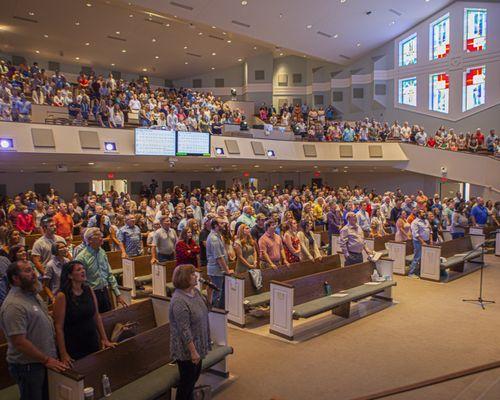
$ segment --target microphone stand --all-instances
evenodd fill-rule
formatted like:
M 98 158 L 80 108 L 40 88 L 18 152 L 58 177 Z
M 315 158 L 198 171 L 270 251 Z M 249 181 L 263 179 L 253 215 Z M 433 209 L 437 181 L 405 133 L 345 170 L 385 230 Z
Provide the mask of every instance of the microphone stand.
M 480 278 L 479 297 L 476 299 L 462 299 L 463 302 L 478 303 L 484 311 L 486 309 L 485 306 L 487 304 L 494 304 L 495 302 L 496 301 L 483 299 L 483 280 L 484 258 L 484 249 L 486 242 L 486 241 L 478 245 L 472 250 L 467 254 L 470 254 L 474 251 L 479 248 L 481 248 L 481 254 L 482 262 L 480 268 Z

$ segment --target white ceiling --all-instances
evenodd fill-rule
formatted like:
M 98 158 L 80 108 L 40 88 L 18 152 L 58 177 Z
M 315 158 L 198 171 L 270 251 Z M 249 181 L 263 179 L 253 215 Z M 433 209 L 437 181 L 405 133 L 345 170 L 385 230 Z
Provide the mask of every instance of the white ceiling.
M 159 15 L 150 15 L 139 7 L 134 7 L 117 1 L 85 0 L 2 0 L 0 16 L 0 52 L 10 53 L 35 59 L 40 59 L 72 64 L 99 66 L 112 70 L 173 79 L 211 72 L 212 68 L 221 69 L 244 62 L 245 58 L 272 51 L 272 47 L 267 47 L 261 43 L 236 34 L 225 32 L 207 25 L 193 24 L 182 20 Z M 110 39 L 109 35 L 123 40 Z
M 241 0 L 133 0 L 132 4 L 182 18 L 212 25 L 287 49 L 340 64 L 347 64 L 351 61 L 339 56 L 343 55 L 355 59 L 393 39 L 442 8 L 452 3 L 453 0 L 301 0 L 247 0 L 247 5 L 243 6 Z M 251 27 L 246 27 L 234 23 L 233 21 L 244 23 Z M 322 32 L 333 37 L 322 36 L 316 32 Z M 176 6 L 177 3 L 192 10 Z M 370 16 L 365 14 L 371 10 Z M 395 14 L 391 9 L 400 15 Z
M 174 79 L 192 76 L 237 65 L 252 56 L 273 51 L 275 55 L 305 55 L 341 64 L 346 64 L 399 35 L 414 25 L 452 2 L 452 0 L 345 0 L 311 0 L 307 2 L 300 0 L 247 0 L 248 4 L 244 7 L 239 0 L 134 0 L 130 2 L 119 0 L 2 0 L 0 19 L 0 51 L 47 60 L 105 67 L 109 69 Z M 233 21 L 251 25 L 247 27 L 236 25 Z M 328 38 L 317 33 L 319 31 L 332 36 Z M 108 36 L 126 40 L 112 40 Z M 402 14 L 396 16 L 390 9 Z

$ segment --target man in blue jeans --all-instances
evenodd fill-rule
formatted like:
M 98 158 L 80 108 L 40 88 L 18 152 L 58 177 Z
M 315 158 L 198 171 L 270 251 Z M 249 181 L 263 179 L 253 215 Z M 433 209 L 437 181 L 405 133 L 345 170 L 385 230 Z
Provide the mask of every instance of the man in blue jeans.
M 66 365 L 57 359 L 54 327 L 45 304 L 38 294 L 39 285 L 34 270 L 27 261 L 18 261 L 9 265 L 7 272 L 7 277 L 12 287 L 0 309 L 0 326 L 7 338 L 8 349 L 7 354 L 7 360 L 9 372 L 18 385 L 20 394 L 20 400 L 48 400 L 47 368 L 60 372 L 66 369 Z
M 224 222 L 221 218 L 214 218 L 211 222 L 211 232 L 208 236 L 206 242 L 207 266 L 207 273 L 213 284 L 219 288 L 219 291 L 214 291 L 212 295 L 212 300 L 211 302 L 214 307 L 221 309 L 225 309 L 225 296 L 224 273 L 231 274 L 235 271 L 229 269 L 228 264 L 228 256 L 220 231 L 221 227 Z
M 422 209 L 418 211 L 417 216 L 411 224 L 411 229 L 413 240 L 414 253 L 413 260 L 410 266 L 409 275 L 407 276 L 414 278 L 419 278 L 421 255 L 422 257 L 422 244 L 429 244 L 431 240 L 431 230 L 429 222 L 427 218 L 425 210 Z

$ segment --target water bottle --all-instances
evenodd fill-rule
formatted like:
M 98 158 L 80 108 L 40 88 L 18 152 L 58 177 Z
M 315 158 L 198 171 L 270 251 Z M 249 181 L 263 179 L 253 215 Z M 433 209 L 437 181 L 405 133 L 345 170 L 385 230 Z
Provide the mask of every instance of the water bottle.
M 108 377 L 105 373 L 102 377 L 102 385 L 103 393 L 104 397 L 108 397 L 111 395 L 111 391 L 110 382 Z
M 332 288 L 330 284 L 329 285 L 328 281 L 325 281 L 324 283 L 324 287 L 325 295 L 328 296 L 332 294 Z

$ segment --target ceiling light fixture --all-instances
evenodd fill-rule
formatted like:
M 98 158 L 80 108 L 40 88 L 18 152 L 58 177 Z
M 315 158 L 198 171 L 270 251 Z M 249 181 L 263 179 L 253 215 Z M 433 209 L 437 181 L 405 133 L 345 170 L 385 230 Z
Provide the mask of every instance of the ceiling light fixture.
M 257 46 L 254 46 L 253 49 L 256 50 L 257 50 Z
M 92 4 L 90 3 L 86 3 L 87 8 L 88 7 L 92 7 Z
M 75 23 L 76 26 L 79 26 L 80 24 L 79 20 L 78 22 L 77 20 Z
M 345 0 L 340 0 L 340 3 L 344 3 L 347 1 Z
M 35 53 L 38 54 L 41 52 L 39 50 L 35 50 Z
M 285 54 L 283 53 L 278 54 L 281 56 L 282 56 Z
M 158 40 L 156 38 L 152 38 L 152 42 L 156 42 Z
M 120 31 L 118 31 L 114 32 L 118 35 L 120 35 Z
M 227 40 L 227 44 L 228 42 L 229 44 L 233 42 L 231 40 Z
M 159 59 L 159 58 L 158 54 L 156 57 L 155 55 L 155 59 Z
M 92 162 L 88 162 L 88 165 L 92 166 L 93 165 L 96 163 Z
M 312 24 L 311 26 L 310 24 L 306 26 L 308 28 L 306 29 L 311 29 L 312 28 Z
M 143 72 L 147 72 L 147 68 L 143 68 L 142 70 Z
M 241 3 L 242 6 L 246 6 L 248 3 L 248 1 L 246 0 L 242 0 Z
M 212 56 L 216 56 L 216 53 L 214 52 L 212 52 Z
M 215 67 L 211 67 L 211 70 L 215 70 Z
M 337 38 L 338 38 L 338 36 L 340 35 L 336 34 L 332 37 Z
M 188 65 L 188 62 L 187 61 L 183 64 Z
M 198 34 L 199 36 L 203 35 L 203 32 L 199 32 Z
M 109 65 L 114 66 L 115 66 L 115 63 L 112 63 Z
M 170 27 L 170 24 L 168 23 L 164 26 L 169 27 Z
M 361 43 L 357 43 L 357 47 L 360 47 L 361 45 Z
M 35 14 L 35 13 L 31 11 L 27 13 L 31 16 L 34 16 Z
M 91 44 L 88 42 L 86 42 L 85 45 L 88 46 Z
M 223 35 L 227 35 L 227 33 L 223 31 L 222 33 Z
M 241 62 L 244 60 L 242 58 L 238 58 L 238 61 Z
M 122 53 L 126 53 L 128 51 L 126 49 L 122 49 L 121 51 Z
M 75 60 L 79 60 L 80 58 L 79 57 L 75 57 Z
M 135 16 L 133 14 L 129 14 L 129 18 L 133 18 Z
M 48 34 L 44 34 L 44 38 L 48 38 L 49 37 Z
M 212 29 L 216 29 L 216 26 L 212 26 Z

